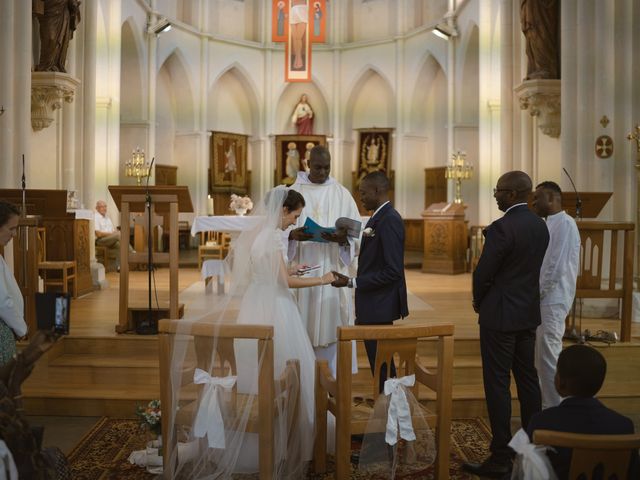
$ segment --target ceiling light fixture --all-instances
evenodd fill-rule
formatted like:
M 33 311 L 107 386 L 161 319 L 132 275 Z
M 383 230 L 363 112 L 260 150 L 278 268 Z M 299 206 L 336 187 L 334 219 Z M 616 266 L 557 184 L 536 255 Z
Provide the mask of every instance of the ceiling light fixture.
M 154 25 L 148 27 L 148 33 L 152 33 L 156 35 L 169 31 L 172 27 L 170 21 L 163 17 L 159 19 L 159 21 Z
M 440 23 L 435 26 L 432 30 L 433 34 L 445 40 L 449 40 L 452 37 L 456 37 L 458 34 L 457 30 L 453 27 L 445 23 Z

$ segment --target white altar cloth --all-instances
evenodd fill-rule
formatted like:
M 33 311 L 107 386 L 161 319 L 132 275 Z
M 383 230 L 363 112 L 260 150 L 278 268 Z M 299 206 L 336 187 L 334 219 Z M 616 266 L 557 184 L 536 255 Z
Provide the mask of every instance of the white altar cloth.
M 190 234 L 193 236 L 200 232 L 212 231 L 229 232 L 238 232 L 248 230 L 256 226 L 262 217 L 256 216 L 198 216 L 194 219 Z

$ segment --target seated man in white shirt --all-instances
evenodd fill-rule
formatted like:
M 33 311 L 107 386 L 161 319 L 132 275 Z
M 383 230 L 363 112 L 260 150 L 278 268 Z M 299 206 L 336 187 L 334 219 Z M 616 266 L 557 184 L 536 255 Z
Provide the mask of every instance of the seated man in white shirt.
M 98 200 L 95 207 L 96 211 L 94 215 L 94 227 L 96 239 L 95 243 L 98 246 L 105 246 L 110 250 L 115 252 L 116 266 L 118 271 L 120 266 L 120 231 L 115 228 L 110 218 L 106 215 L 107 211 L 107 203 L 101 200 Z M 132 247 L 129 244 L 129 250 L 133 251 Z

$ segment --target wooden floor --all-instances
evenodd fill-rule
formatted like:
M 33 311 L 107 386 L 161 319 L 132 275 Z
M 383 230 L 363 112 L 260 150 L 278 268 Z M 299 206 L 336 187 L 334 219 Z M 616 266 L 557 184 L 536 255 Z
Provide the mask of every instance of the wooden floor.
M 437 322 L 451 322 L 455 324 L 457 338 L 478 338 L 477 316 L 471 306 L 471 274 L 449 275 L 426 274 L 412 268 L 405 271 L 409 295 L 409 304 L 410 316 L 402 322 L 409 323 L 426 320 Z M 70 336 L 91 337 L 119 336 L 115 333 L 118 311 L 119 273 L 107 273 L 109 289 L 99 290 L 73 301 L 71 309 Z M 185 303 L 185 316 L 189 316 L 202 310 L 204 301 L 215 301 L 215 295 L 208 295 L 205 300 L 204 285 L 196 268 L 181 268 L 179 274 L 180 303 Z M 130 300 L 139 304 L 146 304 L 148 296 L 148 272 L 130 272 Z M 162 267 L 154 272 L 155 285 L 158 300 L 161 304 L 168 301 L 168 288 L 169 280 L 168 269 Z M 585 319 L 581 320 L 583 329 L 588 328 L 594 332 L 600 330 L 619 330 L 619 320 Z M 637 340 L 640 335 L 640 323 L 633 323 L 632 334 Z M 156 299 L 155 293 L 152 298 L 155 305 Z M 200 292 L 203 298 L 198 298 Z
M 70 334 L 57 344 L 40 362 L 24 386 L 25 406 L 29 414 L 42 415 L 97 416 L 104 415 L 123 417 L 133 416 L 137 405 L 159 396 L 158 352 L 156 335 L 115 334 L 115 327 L 118 321 L 119 274 L 110 272 L 107 277 L 110 287 L 71 301 Z M 476 316 L 471 307 L 470 274 L 463 274 L 454 276 L 427 274 L 409 268 L 406 273 L 409 296 L 410 316 L 401 322 L 412 323 L 426 321 L 436 323 L 449 322 L 455 324 L 453 407 L 454 418 L 465 418 L 486 415 L 482 377 L 482 365 L 479 353 L 479 333 Z M 608 360 L 608 375 L 600 397 L 610 406 L 628 414 L 640 413 L 640 383 L 637 372 L 640 368 L 640 323 L 632 326 L 633 343 L 608 346 L 602 343 L 596 345 Z M 179 273 L 180 302 L 185 304 L 184 318 L 196 318 L 206 314 L 221 297 L 213 293 L 205 293 L 205 287 L 196 268 L 182 267 Z M 147 272 L 136 272 L 130 274 L 130 301 L 145 305 L 147 301 Z M 158 303 L 168 302 L 168 268 L 158 268 L 154 274 Z M 360 344 L 358 350 L 359 373 L 354 379 L 354 391 L 370 382 L 370 374 L 364 350 Z M 584 319 L 581 326 L 594 332 L 600 330 L 619 330 L 619 320 Z M 428 367 L 436 363 L 425 345 L 422 352 Z M 428 403 L 431 397 L 425 392 L 420 399 Z M 518 403 L 513 400 L 514 416 L 518 411 Z

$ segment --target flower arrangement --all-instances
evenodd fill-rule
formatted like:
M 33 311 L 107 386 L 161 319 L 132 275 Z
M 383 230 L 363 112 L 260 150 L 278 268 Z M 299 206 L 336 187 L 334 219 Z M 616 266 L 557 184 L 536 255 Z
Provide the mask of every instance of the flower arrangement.
M 240 210 L 240 211 L 244 210 L 245 211 L 253 209 L 253 203 L 251 199 L 247 196 L 241 197 L 235 194 L 231 195 L 230 209 L 236 211 Z
M 136 415 L 140 417 L 141 425 L 146 428 L 155 435 L 161 435 L 161 400 L 151 400 L 146 407 L 139 405 L 136 410 Z

